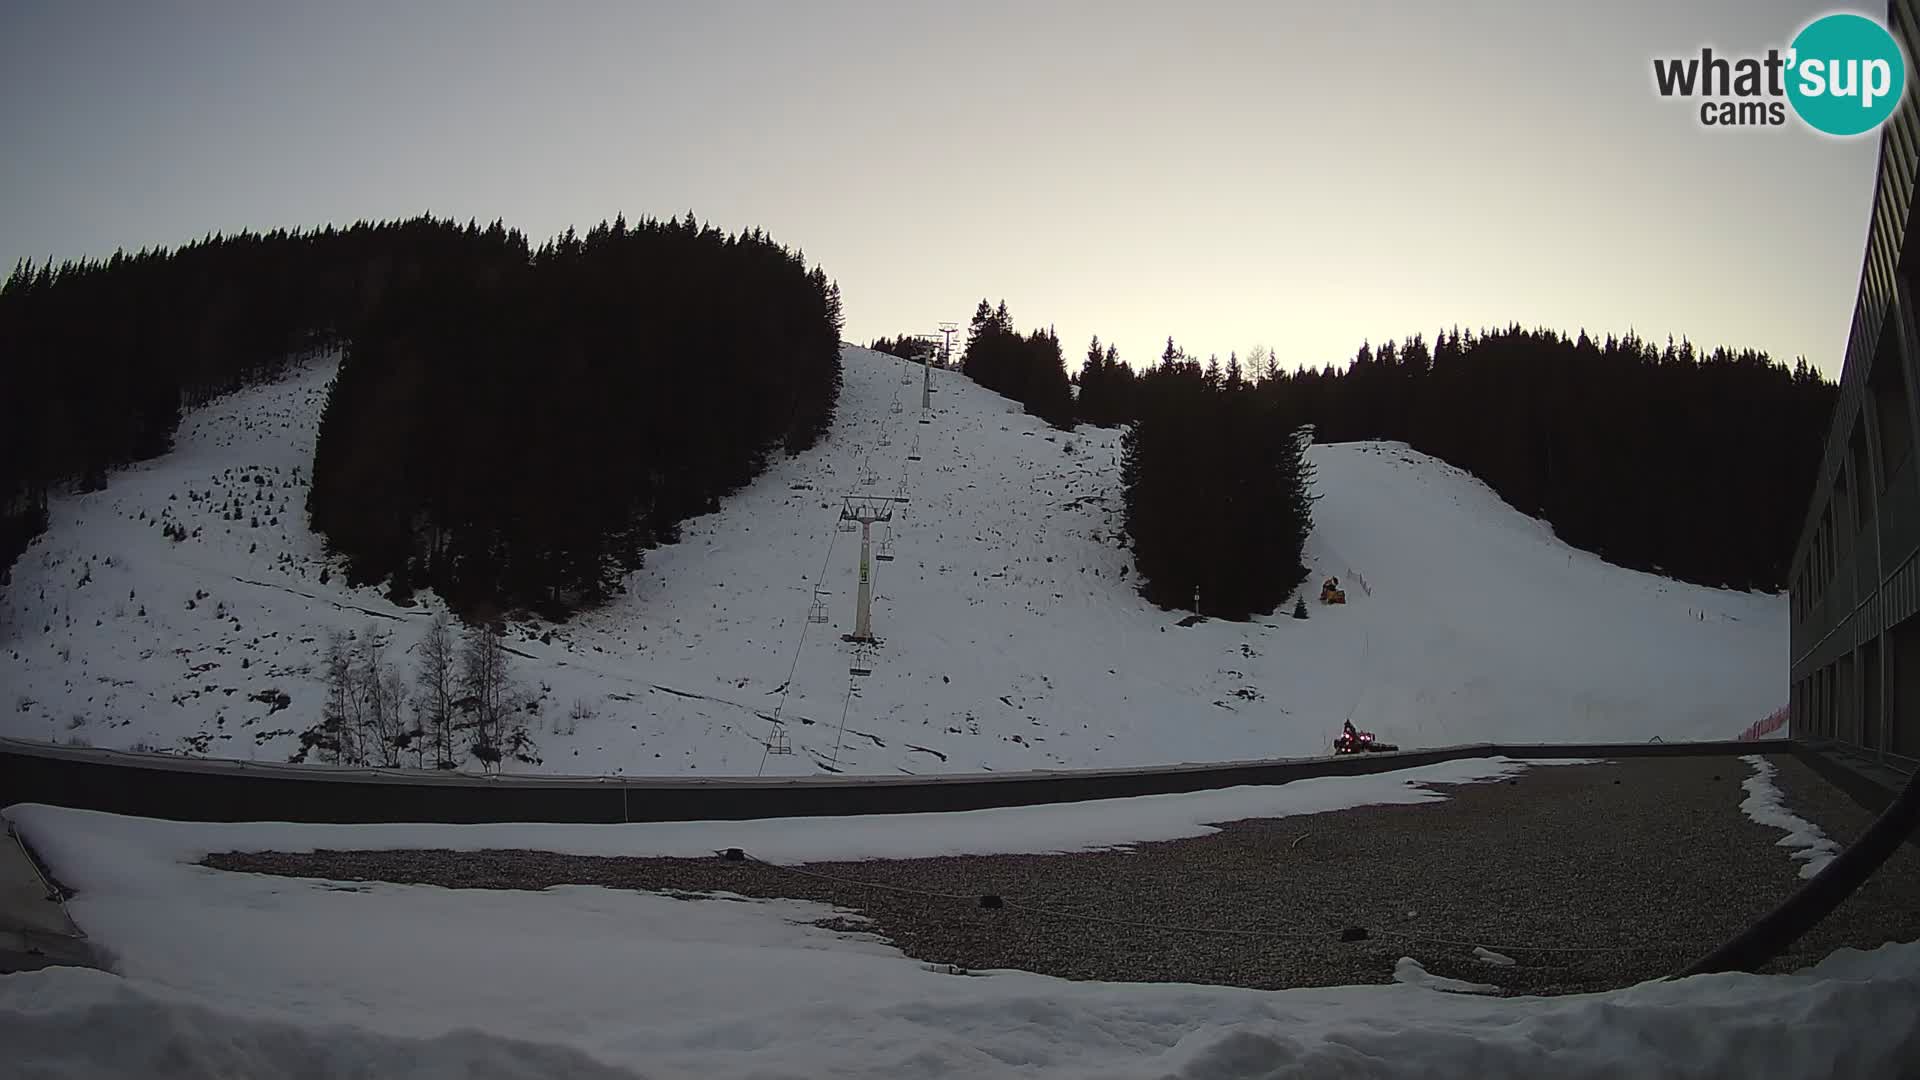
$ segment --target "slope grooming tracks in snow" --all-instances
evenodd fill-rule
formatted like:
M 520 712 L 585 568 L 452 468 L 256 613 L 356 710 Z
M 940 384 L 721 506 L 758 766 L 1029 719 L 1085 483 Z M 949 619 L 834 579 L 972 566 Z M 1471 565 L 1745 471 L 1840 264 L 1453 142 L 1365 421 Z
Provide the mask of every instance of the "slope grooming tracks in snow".
M 715 513 L 686 522 L 681 543 L 654 551 L 612 604 L 560 626 L 515 624 L 509 638 L 515 677 L 538 697 L 534 734 L 544 764 L 509 767 L 581 774 L 886 774 L 1145 765 L 1323 754 L 1343 718 L 1405 748 L 1474 742 L 1731 738 L 1785 698 L 1786 600 L 1703 588 L 1619 568 L 1565 545 L 1470 476 L 1396 443 L 1315 446 L 1316 503 L 1307 588 L 1332 575 L 1346 583 L 1347 602 L 1304 619 L 1181 623 L 1138 598 L 1122 538 L 1117 428 L 1057 432 L 950 370 L 929 374 L 939 404 L 922 427 L 918 408 L 898 412 L 900 361 L 848 347 L 838 421 L 820 447 L 774 464 Z M 350 588 L 304 520 L 305 481 L 330 369 L 324 362 L 189 413 L 172 454 L 114 475 L 105 491 L 55 499 L 49 531 L 16 565 L 0 654 L 8 693 L 0 733 L 105 746 L 284 761 L 321 714 L 323 649 L 329 633 L 380 628 L 404 668 L 438 601 L 399 608 L 374 587 Z M 848 496 L 893 507 L 869 554 L 872 655 L 852 652 L 861 575 L 859 524 L 841 517 Z

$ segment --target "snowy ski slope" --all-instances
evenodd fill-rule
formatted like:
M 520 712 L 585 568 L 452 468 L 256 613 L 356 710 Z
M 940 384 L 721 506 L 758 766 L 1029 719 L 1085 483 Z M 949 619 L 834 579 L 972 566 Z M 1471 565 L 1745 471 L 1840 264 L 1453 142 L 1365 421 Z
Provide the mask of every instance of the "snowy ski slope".
M 535 730 L 546 772 L 644 774 L 930 773 L 1144 765 L 1322 753 L 1344 717 L 1408 747 L 1466 742 L 1731 737 L 1785 700 L 1788 611 L 1784 598 L 1705 589 L 1611 566 L 1559 542 L 1544 524 L 1516 513 L 1473 477 L 1394 443 L 1319 446 L 1309 599 L 1326 573 L 1342 577 L 1350 603 L 1244 625 L 1209 621 L 1186 627 L 1134 594 L 1120 537 L 1118 431 L 1055 432 L 957 373 L 933 371 L 932 416 L 919 424 L 920 374 L 892 357 L 848 347 L 845 388 L 831 436 L 686 526 L 682 543 L 652 553 L 614 604 L 562 626 L 514 624 L 515 676 L 540 698 Z M 49 531 L 19 560 L 0 615 L 0 734 L 283 761 L 321 710 L 320 651 L 330 629 L 391 631 L 393 659 L 404 667 L 436 601 L 398 609 L 376 589 L 348 589 L 304 521 L 305 482 L 330 368 L 317 363 L 279 384 L 236 393 L 188 415 L 172 454 L 114 475 L 106 491 L 57 499 Z M 859 538 L 834 529 L 845 494 L 898 495 L 906 494 L 890 527 L 896 559 L 874 562 L 874 630 L 883 640 L 868 678 L 849 676 Z M 806 621 L 817 580 L 831 621 Z M 766 752 L 777 727 L 795 752 Z

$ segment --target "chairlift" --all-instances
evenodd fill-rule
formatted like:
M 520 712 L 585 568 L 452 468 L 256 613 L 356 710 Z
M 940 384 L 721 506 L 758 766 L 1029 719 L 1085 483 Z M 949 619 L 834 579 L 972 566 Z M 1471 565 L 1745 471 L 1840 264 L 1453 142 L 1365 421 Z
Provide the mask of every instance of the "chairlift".
M 904 410 L 901 403 L 897 398 L 891 402 L 890 413 L 895 414 L 899 414 Z
M 871 676 L 873 672 L 871 665 L 874 649 L 869 643 L 856 641 L 849 669 L 850 675 L 862 677 Z
M 875 554 L 876 561 L 894 561 L 894 542 L 890 530 L 888 535 L 882 539 Z
M 789 755 L 793 753 L 789 737 L 784 728 L 776 728 L 772 733 L 767 744 L 767 753 L 771 755 Z
M 909 497 L 909 488 L 906 480 L 902 479 L 897 486 L 894 498 L 900 501 L 907 501 Z
M 823 624 L 829 622 L 829 615 L 826 603 L 817 593 L 810 605 L 807 618 L 810 623 Z

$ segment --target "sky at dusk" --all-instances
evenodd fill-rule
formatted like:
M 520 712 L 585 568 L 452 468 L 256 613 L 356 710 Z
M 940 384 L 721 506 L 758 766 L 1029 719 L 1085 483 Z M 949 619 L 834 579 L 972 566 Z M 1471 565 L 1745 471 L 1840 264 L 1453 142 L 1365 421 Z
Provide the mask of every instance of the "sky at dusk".
M 22 2 L 0 6 L 0 259 L 42 261 L 184 242 L 204 233 L 434 214 L 517 225 L 536 239 L 613 217 L 693 213 L 726 230 L 761 225 L 841 283 L 851 341 L 965 321 L 981 297 L 1007 301 L 1020 327 L 1054 324 L 1073 364 L 1094 332 L 1143 366 L 1170 335 L 1197 356 L 1267 345 L 1288 365 L 1347 359 L 1362 340 L 1508 322 L 1755 347 L 1838 374 L 1861 265 L 1879 139 L 1830 140 L 1801 127 L 1703 128 L 1696 103 L 1659 98 L 1650 73 L 1653 57 L 1764 52 L 1825 11 L 1880 9 L 1761 0 L 1409 3 L 656 3 Z

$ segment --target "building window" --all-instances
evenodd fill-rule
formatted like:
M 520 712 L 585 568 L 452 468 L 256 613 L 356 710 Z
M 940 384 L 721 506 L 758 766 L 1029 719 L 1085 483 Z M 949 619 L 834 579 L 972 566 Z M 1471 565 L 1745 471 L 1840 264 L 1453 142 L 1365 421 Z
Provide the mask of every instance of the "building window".
M 1868 454 L 1864 422 L 1856 421 L 1849 443 L 1849 456 L 1852 464 L 1855 518 L 1854 525 L 1856 530 L 1864 530 L 1871 519 L 1873 503 L 1872 492 L 1877 488 L 1872 479 L 1871 464 Z M 1841 477 L 1844 482 L 1844 470 Z
M 1883 492 L 1889 480 L 1900 473 L 1912 455 L 1913 440 L 1905 377 L 1892 333 L 1893 323 L 1889 319 L 1888 328 L 1869 374 L 1869 387 L 1875 412 L 1882 469 L 1877 487 Z

